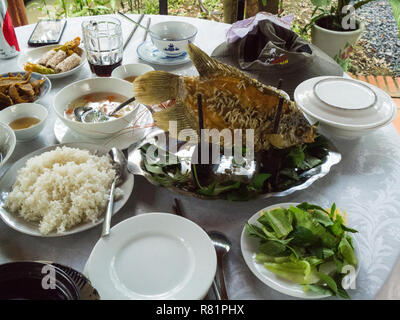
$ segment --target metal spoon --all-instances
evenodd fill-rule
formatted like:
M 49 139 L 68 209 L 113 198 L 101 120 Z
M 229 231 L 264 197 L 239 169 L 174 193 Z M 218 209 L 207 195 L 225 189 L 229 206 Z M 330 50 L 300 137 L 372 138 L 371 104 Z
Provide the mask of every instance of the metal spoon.
M 227 292 L 224 278 L 223 263 L 224 256 L 229 252 L 232 245 L 229 239 L 222 233 L 218 231 L 209 231 L 208 234 L 214 245 L 216 251 L 217 257 L 218 275 L 221 293 L 221 300 L 229 300 Z
M 107 114 L 99 110 L 95 110 L 92 108 L 85 106 L 80 106 L 75 108 L 74 110 L 74 114 L 77 121 L 82 122 L 93 122 L 93 119 L 102 117 L 106 120 L 117 112 L 124 107 L 135 100 L 135 97 L 132 97 L 123 102 L 115 108 L 112 112 Z
M 102 233 L 102 237 L 109 235 L 110 229 L 111 219 L 113 211 L 115 187 L 121 184 L 124 180 L 126 173 L 127 161 L 122 151 L 118 149 L 113 147 L 108 153 L 112 160 L 113 166 L 116 171 L 116 174 L 111 186 L 109 200 L 106 213 L 104 219 Z

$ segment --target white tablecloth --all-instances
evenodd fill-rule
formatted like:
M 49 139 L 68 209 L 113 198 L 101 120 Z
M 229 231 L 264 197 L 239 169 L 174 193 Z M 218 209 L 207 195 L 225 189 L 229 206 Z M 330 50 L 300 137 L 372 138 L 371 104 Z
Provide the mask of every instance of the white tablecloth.
M 208 230 L 219 230 L 225 232 L 234 244 L 227 260 L 226 275 L 230 299 L 287 299 L 288 297 L 273 290 L 261 283 L 249 270 L 245 264 L 240 251 L 240 235 L 245 221 L 257 211 L 271 204 L 282 202 L 299 202 L 306 201 L 328 206 L 333 202 L 349 212 L 349 225 L 360 231 L 356 236 L 359 244 L 361 268 L 357 281 L 357 288 L 349 292 L 354 299 L 370 299 L 376 297 L 394 267 L 400 252 L 400 139 L 392 125 L 361 139 L 353 141 L 343 141 L 333 140 L 343 156 L 342 162 L 333 168 L 330 174 L 315 183 L 308 189 L 284 198 L 276 198 L 246 202 L 209 201 L 179 196 L 165 189 L 153 186 L 142 177 L 137 177 L 132 195 L 125 208 L 113 218 L 113 225 L 134 215 L 157 211 L 170 212 L 174 196 L 181 199 L 183 208 L 189 218 Z M 50 260 L 65 264 L 82 271 L 88 257 L 101 232 L 101 226 L 72 236 L 53 238 L 37 238 L 18 233 L 0 221 L 0 263 L 19 260 Z M 53 131 L 55 116 L 51 106 L 53 95 L 66 85 L 91 75 L 87 64 L 78 74 L 62 79 L 52 81 L 52 92 L 44 101 L 50 112 L 46 127 L 38 139 L 24 143 L 18 143 L 11 159 L 2 169 L 1 173 L 14 162 L 26 154 L 41 147 L 56 143 Z M 186 20 L 197 26 L 199 30 L 195 43 L 208 53 L 212 52 L 215 47 L 224 41 L 226 31 L 229 25 L 204 20 L 169 16 L 152 16 L 152 23 L 164 20 Z M 143 30 L 139 28 L 124 53 L 123 64 L 141 62 L 137 57 L 136 48 L 143 38 Z M 61 42 L 65 42 L 81 34 L 80 23 L 88 17 L 69 19 Z M 33 29 L 33 25 L 16 28 L 19 45 L 23 51 L 28 50 L 27 41 Z M 0 73 L 20 70 L 17 65 L 17 57 L 9 60 L 0 60 Z M 378 297 L 399 297 L 399 287 L 391 281 L 380 293 Z M 177 67 L 154 68 L 182 74 L 194 74 L 196 69 L 190 64 Z M 121 19 L 125 38 L 134 25 Z M 398 278 L 398 274 L 393 274 L 392 279 Z

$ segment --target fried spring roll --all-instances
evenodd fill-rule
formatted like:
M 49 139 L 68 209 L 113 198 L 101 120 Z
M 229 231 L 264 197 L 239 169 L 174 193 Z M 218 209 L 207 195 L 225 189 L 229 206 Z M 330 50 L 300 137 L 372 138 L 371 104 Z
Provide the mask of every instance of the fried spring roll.
M 55 50 L 51 50 L 42 55 L 40 59 L 39 59 L 37 63 L 41 65 L 46 66 L 46 64 L 57 52 Z
M 75 53 L 73 53 L 73 54 L 61 62 L 56 66 L 55 70 L 57 73 L 69 71 L 77 66 L 81 63 L 81 58 Z
M 63 51 L 60 50 L 47 62 L 46 66 L 50 68 L 55 69 L 56 66 L 67 57 L 67 53 Z

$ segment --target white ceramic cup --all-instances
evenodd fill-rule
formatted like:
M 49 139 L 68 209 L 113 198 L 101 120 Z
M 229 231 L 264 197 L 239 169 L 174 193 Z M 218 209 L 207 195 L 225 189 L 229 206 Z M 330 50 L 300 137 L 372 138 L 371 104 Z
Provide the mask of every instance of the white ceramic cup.
M 197 32 L 197 28 L 189 23 L 178 21 L 169 21 L 155 24 L 150 27 L 150 31 L 152 31 L 150 34 L 153 44 L 163 53 L 168 56 L 174 57 L 179 56 L 186 52 L 187 45 L 193 42 L 196 36 Z

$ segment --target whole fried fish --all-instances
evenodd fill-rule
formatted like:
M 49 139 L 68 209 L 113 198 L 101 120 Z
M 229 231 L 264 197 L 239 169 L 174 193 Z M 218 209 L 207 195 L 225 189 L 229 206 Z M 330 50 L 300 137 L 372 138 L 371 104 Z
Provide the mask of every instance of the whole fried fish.
M 238 129 L 254 129 L 254 143 L 255 151 L 269 150 L 271 145 L 280 149 L 313 142 L 316 128 L 310 125 L 294 102 L 290 101 L 282 91 L 270 86 L 265 85 L 249 77 L 234 67 L 226 65 L 213 59 L 193 44 L 189 44 L 188 51 L 190 57 L 199 73 L 199 77 L 185 77 L 162 71 L 153 71 L 136 78 L 133 84 L 134 92 L 137 101 L 146 104 L 158 104 L 168 100 L 176 99 L 176 104 L 153 115 L 156 123 L 161 129 L 168 131 L 170 121 L 177 121 L 179 131 L 185 129 L 193 129 L 198 131 L 198 104 L 197 99 L 198 93 L 202 95 L 203 108 L 204 128 L 222 130 L 227 128 L 231 130 Z M 284 98 L 281 112 L 277 112 L 280 98 Z

